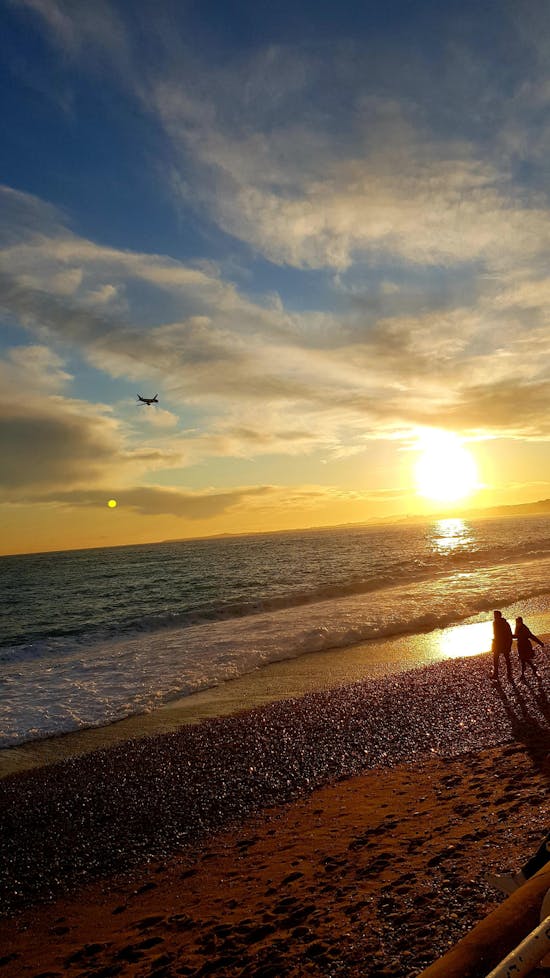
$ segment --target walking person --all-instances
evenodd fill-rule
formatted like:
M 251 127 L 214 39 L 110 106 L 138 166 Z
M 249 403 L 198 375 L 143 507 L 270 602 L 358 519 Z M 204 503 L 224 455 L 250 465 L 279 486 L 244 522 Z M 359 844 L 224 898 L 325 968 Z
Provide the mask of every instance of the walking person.
M 536 642 L 539 646 L 544 647 L 544 642 L 532 633 L 524 622 L 522 617 L 518 616 L 515 621 L 515 631 L 513 636 L 517 641 L 517 648 L 521 665 L 521 680 L 525 680 L 525 670 L 527 665 L 529 665 L 534 675 L 538 675 L 538 671 L 534 662 L 534 650 L 531 641 Z
M 501 654 L 505 660 L 508 680 L 513 682 L 513 677 L 510 657 L 513 639 L 512 630 L 508 622 L 502 615 L 501 610 L 495 610 L 493 614 L 493 641 L 492 645 L 493 657 L 493 669 L 492 680 L 499 682 L 498 673 L 498 664 Z

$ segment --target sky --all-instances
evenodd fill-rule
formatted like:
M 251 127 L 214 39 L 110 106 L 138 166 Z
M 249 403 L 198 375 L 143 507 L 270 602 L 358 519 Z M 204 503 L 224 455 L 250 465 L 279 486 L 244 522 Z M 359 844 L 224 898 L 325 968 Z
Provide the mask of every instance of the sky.
M 550 6 L 537 0 L 336 2 L 201 0 L 0 0 L 0 105 L 3 124 L 0 167 L 0 553 L 20 553 L 149 542 L 177 538 L 331 525 L 441 512 L 442 507 L 510 505 L 550 497 L 550 332 L 547 321 L 550 292 Z M 143 405 L 136 396 L 158 394 L 158 405 Z

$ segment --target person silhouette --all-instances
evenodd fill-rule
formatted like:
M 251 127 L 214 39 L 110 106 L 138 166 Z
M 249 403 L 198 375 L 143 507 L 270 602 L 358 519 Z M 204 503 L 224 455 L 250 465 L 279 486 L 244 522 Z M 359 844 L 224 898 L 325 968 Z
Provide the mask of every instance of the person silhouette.
M 534 650 L 531 641 L 535 642 L 543 648 L 544 642 L 533 634 L 524 622 L 522 617 L 518 616 L 515 621 L 515 630 L 513 638 L 517 640 L 517 648 L 521 665 L 521 679 L 525 681 L 525 669 L 528 664 L 534 674 L 538 676 L 538 672 L 534 662 Z
M 513 677 L 510 656 L 512 645 L 513 637 L 511 628 L 508 622 L 502 615 L 501 610 L 495 610 L 493 614 L 493 640 L 492 644 L 493 658 L 493 669 L 492 680 L 498 681 L 498 664 L 500 656 L 503 655 L 505 660 L 508 680 L 513 682 Z

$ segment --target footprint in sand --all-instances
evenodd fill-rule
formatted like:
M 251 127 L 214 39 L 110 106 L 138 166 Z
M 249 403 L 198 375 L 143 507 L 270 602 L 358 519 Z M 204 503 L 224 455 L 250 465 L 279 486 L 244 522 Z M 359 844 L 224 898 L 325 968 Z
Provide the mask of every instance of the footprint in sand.
M 158 884 L 151 881 L 146 883 L 139 888 L 135 891 L 134 891 L 136 895 L 140 895 L 153 889 L 157 888 Z
M 347 861 L 344 859 L 337 859 L 334 857 L 326 856 L 322 861 L 322 865 L 324 866 L 325 872 L 330 872 L 334 871 L 339 868 L 343 867 L 347 865 Z
M 431 836 L 421 836 L 416 839 L 410 840 L 410 841 L 407 847 L 407 852 L 412 852 L 419 847 L 426 844 L 430 837 Z
M 476 810 L 475 806 L 467 804 L 459 804 L 454 806 L 453 812 L 462 816 L 467 816 L 471 814 Z
M 121 949 L 116 955 L 116 960 L 122 960 L 129 963 L 134 963 L 141 960 L 145 955 L 146 951 L 164 942 L 163 938 L 153 936 L 134 945 L 129 945 Z
M 297 871 L 288 875 L 281 881 L 281 885 L 283 886 L 295 881 L 304 877 L 303 873 Z
M 162 922 L 167 918 L 161 915 L 157 915 L 144 918 L 133 925 L 135 929 L 144 930 L 152 926 L 154 926 Z
M 357 838 L 348 844 L 348 849 L 354 851 L 368 846 L 372 847 L 376 844 L 369 839 L 370 833 L 365 833 L 364 835 Z
M 236 846 L 241 850 L 245 850 L 254 845 L 261 839 L 258 835 L 254 837 L 237 841 Z
M 187 930 L 193 927 L 195 922 L 192 918 L 185 914 L 175 914 L 168 917 L 168 923 L 173 926 L 178 930 L 182 931 Z
M 315 911 L 316 908 L 314 904 L 305 904 L 307 905 L 297 907 L 285 918 L 281 919 L 279 926 L 290 930 L 303 924 L 307 918 L 311 916 Z
M 93 944 L 88 944 L 81 948 L 65 959 L 65 965 L 68 966 L 80 963 L 96 956 L 102 951 L 106 950 L 110 946 L 107 944 L 103 944 L 95 943 Z

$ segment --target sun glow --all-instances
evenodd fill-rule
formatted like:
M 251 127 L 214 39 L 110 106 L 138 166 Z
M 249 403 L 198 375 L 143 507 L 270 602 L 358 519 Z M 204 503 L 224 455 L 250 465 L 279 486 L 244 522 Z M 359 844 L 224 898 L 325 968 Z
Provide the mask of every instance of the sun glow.
M 486 652 L 491 648 L 492 634 L 492 622 L 488 620 L 471 624 L 447 628 L 440 633 L 440 650 L 444 657 L 455 658 L 477 655 Z
M 432 500 L 442 502 L 451 502 L 465 498 L 474 492 L 479 487 L 477 467 L 474 458 L 454 433 L 438 430 L 422 431 L 418 446 L 420 456 L 415 467 L 415 477 L 418 494 Z

